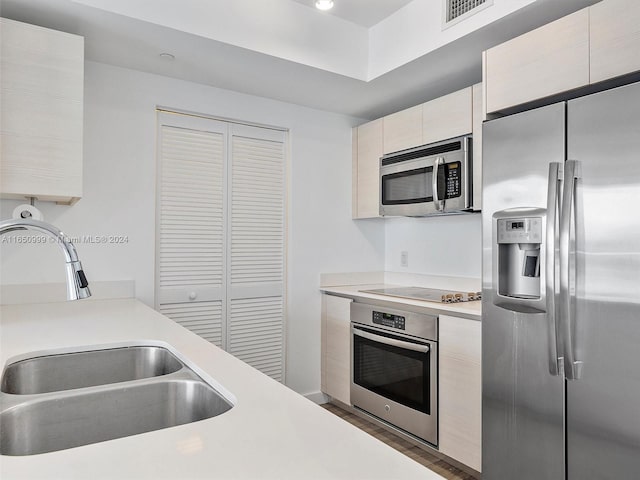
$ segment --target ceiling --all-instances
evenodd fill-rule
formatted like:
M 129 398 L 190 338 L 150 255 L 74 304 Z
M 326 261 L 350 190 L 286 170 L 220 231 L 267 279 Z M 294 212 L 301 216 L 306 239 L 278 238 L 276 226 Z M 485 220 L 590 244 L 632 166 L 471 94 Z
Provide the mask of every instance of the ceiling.
M 412 1 L 413 0 L 334 0 L 334 7 L 326 13 L 342 18 L 348 21 L 367 28 L 375 25 Z M 315 0 L 291 0 L 315 9 Z
M 1 15 L 8 18 L 85 36 L 85 55 L 88 60 L 199 83 L 366 119 L 373 119 L 443 95 L 481 81 L 481 51 L 597 1 L 593 0 L 539 0 L 517 11 L 367 81 L 223 41 L 160 24 L 88 6 L 90 2 L 114 5 L 116 0 L 0 0 L 2 4 Z M 318 29 L 326 22 L 326 37 L 331 37 L 335 29 L 347 28 L 365 29 L 361 25 L 369 25 L 403 7 L 411 7 L 409 0 L 336 0 L 336 17 L 328 18 L 324 12 L 312 12 Z M 139 5 L 151 1 L 177 8 L 186 5 L 186 0 L 136 0 Z M 281 5 L 295 5 L 300 14 L 310 15 L 309 9 L 298 6 L 313 0 L 279 0 Z M 190 0 L 192 4 L 225 6 L 221 0 Z M 158 56 L 162 51 L 174 54 L 176 60 L 168 61 Z M 254 18 L 254 27 L 265 21 L 263 16 Z M 126 7 L 135 2 L 121 0 L 120 4 Z M 287 18 L 287 22 L 295 26 L 297 18 Z M 264 0 L 242 0 L 263 5 Z M 411 0 L 415 2 L 436 2 L 441 0 Z M 326 55 L 333 56 L 341 52 L 329 51 Z M 240 0 L 234 0 L 234 7 L 241 4 Z M 194 14 L 183 9 L 180 14 Z

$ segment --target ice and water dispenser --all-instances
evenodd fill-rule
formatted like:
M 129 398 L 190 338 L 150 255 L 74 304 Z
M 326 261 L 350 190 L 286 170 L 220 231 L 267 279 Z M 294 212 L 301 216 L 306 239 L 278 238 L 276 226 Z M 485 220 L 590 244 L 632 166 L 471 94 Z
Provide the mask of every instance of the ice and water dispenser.
M 545 311 L 544 302 L 545 290 L 543 265 L 545 249 L 545 229 L 546 209 L 520 208 L 504 210 L 494 213 L 493 217 L 494 235 L 493 255 L 494 261 L 494 304 L 510 310 L 524 312 L 538 312 Z

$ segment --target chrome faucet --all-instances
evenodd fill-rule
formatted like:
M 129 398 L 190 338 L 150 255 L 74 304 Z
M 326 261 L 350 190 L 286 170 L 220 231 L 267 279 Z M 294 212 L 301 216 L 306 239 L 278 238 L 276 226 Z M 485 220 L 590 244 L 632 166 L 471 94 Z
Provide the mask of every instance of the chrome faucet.
M 75 300 L 90 297 L 91 293 L 88 287 L 88 282 L 85 276 L 75 248 L 71 241 L 66 237 L 64 233 L 54 226 L 45 222 L 29 219 L 11 219 L 0 222 L 0 235 L 10 232 L 20 230 L 32 230 L 44 233 L 54 238 L 63 251 L 66 261 L 67 291 L 69 300 Z

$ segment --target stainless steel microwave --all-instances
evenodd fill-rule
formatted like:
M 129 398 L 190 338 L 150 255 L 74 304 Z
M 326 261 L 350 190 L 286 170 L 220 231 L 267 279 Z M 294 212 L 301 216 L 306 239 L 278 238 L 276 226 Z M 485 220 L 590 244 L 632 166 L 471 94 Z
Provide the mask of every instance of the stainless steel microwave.
M 473 199 L 473 184 L 472 137 L 468 135 L 381 156 L 380 175 L 380 216 L 422 216 L 469 212 L 474 210 Z

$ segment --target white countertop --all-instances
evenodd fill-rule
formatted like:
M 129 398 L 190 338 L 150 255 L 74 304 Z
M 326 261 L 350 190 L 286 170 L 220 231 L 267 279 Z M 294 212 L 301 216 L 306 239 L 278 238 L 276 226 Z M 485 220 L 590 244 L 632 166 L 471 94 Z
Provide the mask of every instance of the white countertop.
M 0 316 L 0 365 L 34 351 L 141 342 L 167 345 L 181 353 L 205 380 L 213 379 L 234 395 L 237 404 L 230 411 L 213 418 L 189 424 L 90 445 L 32 456 L 0 456 L 0 477 L 4 480 L 24 478 L 75 479 L 175 479 L 200 478 L 233 479 L 442 479 L 438 475 L 358 429 L 135 300 L 125 299 L 2 306 Z
M 364 300 L 374 300 L 387 303 L 401 308 L 408 305 L 418 307 L 426 313 L 439 314 L 447 314 L 477 320 L 481 320 L 481 301 L 475 301 L 455 303 L 443 303 L 417 300 L 363 292 L 360 290 L 367 290 L 400 287 L 404 285 L 374 284 L 368 285 L 322 286 L 320 290 L 327 293 Z

